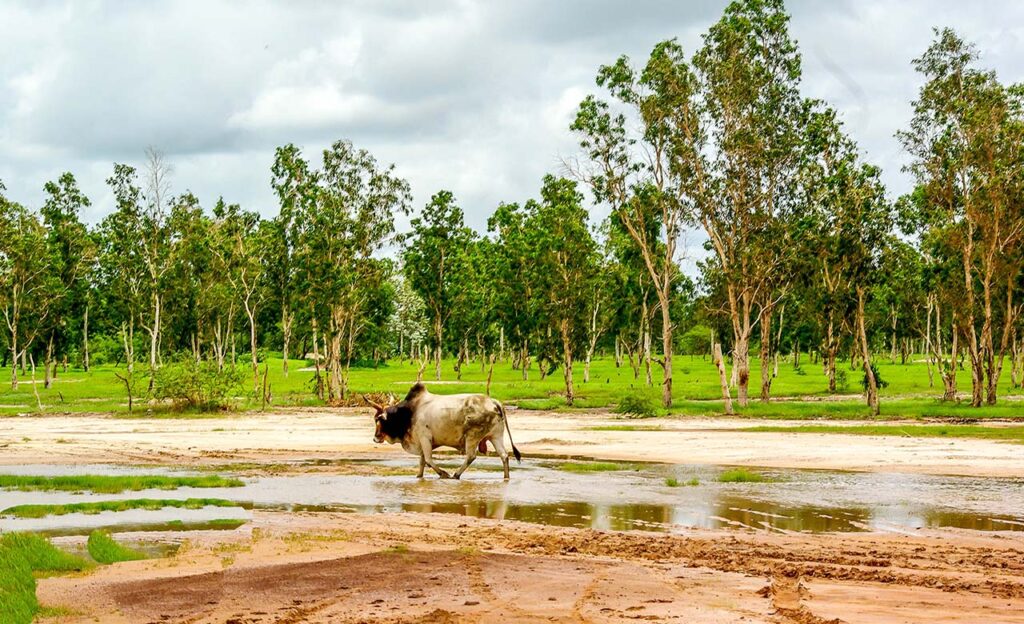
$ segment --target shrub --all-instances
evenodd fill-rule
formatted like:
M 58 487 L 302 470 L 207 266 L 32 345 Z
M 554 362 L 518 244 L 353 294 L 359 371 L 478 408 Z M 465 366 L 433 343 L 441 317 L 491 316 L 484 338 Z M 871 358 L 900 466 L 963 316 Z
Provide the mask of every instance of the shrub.
M 870 368 L 874 375 L 878 389 L 885 388 L 890 384 L 882 378 L 876 365 L 873 361 L 870 366 Z M 862 380 L 862 389 L 866 392 L 868 388 L 868 377 L 867 372 L 864 372 Z
M 740 468 L 725 471 L 719 475 L 718 480 L 723 483 L 757 483 L 766 481 L 766 479 L 762 474 L 753 472 Z
M 226 364 L 221 370 L 215 362 L 197 362 L 189 356 L 179 361 L 165 365 L 156 371 L 154 396 L 159 399 L 168 399 L 180 406 L 186 406 L 206 410 L 226 410 L 232 407 L 232 396 L 241 391 L 244 375 L 240 368 Z
M 643 394 L 631 394 L 622 397 L 614 411 L 632 418 L 649 418 L 658 416 L 658 405 L 650 396 Z
M 841 392 L 846 392 L 849 387 L 849 381 L 847 373 L 845 369 L 840 369 L 836 371 L 836 382 L 837 390 Z

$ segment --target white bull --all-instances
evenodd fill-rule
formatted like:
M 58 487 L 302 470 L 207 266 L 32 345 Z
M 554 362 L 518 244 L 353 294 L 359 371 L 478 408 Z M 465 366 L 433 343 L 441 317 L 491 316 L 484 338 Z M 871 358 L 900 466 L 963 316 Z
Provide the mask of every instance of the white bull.
M 486 453 L 486 442 L 491 442 L 502 461 L 505 479 L 509 479 L 509 460 L 503 437 L 507 430 L 515 458 L 521 462 L 521 454 L 512 441 L 505 411 L 500 402 L 487 396 L 479 394 L 433 395 L 420 382 L 411 388 L 403 401 L 388 407 L 370 403 L 376 409 L 374 442 L 400 443 L 406 451 L 420 458 L 418 478 L 423 478 L 425 466 L 429 466 L 442 478 L 459 478 L 480 452 Z M 465 460 L 453 475 L 433 463 L 432 451 L 441 446 L 452 447 L 465 454 Z

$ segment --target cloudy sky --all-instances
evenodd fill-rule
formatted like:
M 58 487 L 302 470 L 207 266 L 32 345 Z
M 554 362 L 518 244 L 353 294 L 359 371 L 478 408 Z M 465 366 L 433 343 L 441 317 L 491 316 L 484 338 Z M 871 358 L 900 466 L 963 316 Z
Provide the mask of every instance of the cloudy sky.
M 193 190 L 208 207 L 219 195 L 270 216 L 276 210 L 268 174 L 275 146 L 294 141 L 313 157 L 335 139 L 348 138 L 396 167 L 412 184 L 417 209 L 439 188 L 452 189 L 474 227 L 481 228 L 498 201 L 521 201 L 535 194 L 544 172 L 559 172 L 561 159 L 575 153 L 575 143 L 567 128 L 577 103 L 593 88 L 595 69 L 625 52 L 640 63 L 658 40 L 677 36 L 688 51 L 699 45 L 701 33 L 719 16 L 726 2 L 708 0 L 482 1 L 223 2 L 0 1 L 0 174 L 9 198 L 38 207 L 44 183 L 69 169 L 94 203 L 85 219 L 93 223 L 113 208 L 105 182 L 114 161 L 138 164 L 148 144 L 163 150 L 174 167 L 174 191 Z M 892 133 L 906 124 L 919 82 L 909 64 L 928 44 L 933 26 L 951 25 L 981 48 L 983 60 L 1009 82 L 1023 79 L 1024 3 L 1005 1 L 969 3 L 952 0 L 790 1 L 791 27 L 804 55 L 804 94 L 825 99 L 838 109 L 869 159 L 883 167 L 892 194 L 906 190 L 910 181 L 899 170 L 905 158 Z

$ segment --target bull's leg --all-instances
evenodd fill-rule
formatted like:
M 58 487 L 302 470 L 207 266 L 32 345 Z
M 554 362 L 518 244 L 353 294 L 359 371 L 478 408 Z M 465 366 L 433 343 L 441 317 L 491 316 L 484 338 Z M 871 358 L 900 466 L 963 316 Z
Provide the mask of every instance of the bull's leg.
M 462 474 L 476 458 L 478 450 L 478 444 L 467 441 L 466 444 L 465 451 L 466 457 L 463 463 L 457 471 L 453 474 L 453 478 L 458 479 L 460 478 Z
M 496 452 L 501 459 L 504 473 L 504 479 L 507 480 L 510 478 L 509 463 L 509 458 L 508 453 L 504 446 L 504 435 L 497 435 L 490 438 Z
M 446 471 L 438 467 L 433 463 L 432 454 L 433 449 L 428 440 L 421 444 L 421 461 L 434 470 L 438 474 L 440 478 L 445 479 L 451 478 L 451 475 Z
M 419 460 L 419 467 L 417 475 L 418 480 L 424 478 L 424 470 L 426 463 L 424 458 L 421 453 Z

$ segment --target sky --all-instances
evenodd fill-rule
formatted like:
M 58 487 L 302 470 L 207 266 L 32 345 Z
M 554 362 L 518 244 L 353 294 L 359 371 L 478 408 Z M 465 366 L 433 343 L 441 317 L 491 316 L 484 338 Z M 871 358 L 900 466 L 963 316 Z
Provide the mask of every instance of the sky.
M 147 145 L 160 149 L 173 167 L 173 191 L 192 190 L 209 209 L 219 196 L 270 217 L 278 210 L 270 184 L 270 168 L 276 146 L 294 142 L 313 160 L 333 141 L 344 138 L 369 151 L 410 181 L 417 211 L 441 188 L 453 191 L 470 225 L 482 231 L 498 202 L 520 202 L 537 195 L 544 173 L 565 174 L 562 163 L 579 152 L 568 126 L 581 99 L 596 91 L 595 70 L 625 53 L 640 65 L 658 41 L 676 37 L 689 53 L 699 47 L 702 34 L 721 14 L 726 2 L 709 0 L 407 1 L 212 1 L 148 2 L 83 0 L 75 2 L 0 0 L 0 174 L 8 198 L 35 208 L 42 204 L 44 183 L 70 170 L 93 203 L 82 218 L 93 224 L 114 208 L 106 180 L 115 161 L 141 166 Z M 790 0 L 791 31 L 804 57 L 803 95 L 823 99 L 836 108 L 868 160 L 882 167 L 891 196 L 907 191 L 911 180 L 901 169 L 907 159 L 893 133 L 907 125 L 920 80 L 909 63 L 930 44 L 933 26 L 951 26 L 979 47 L 983 62 L 1008 83 L 1024 79 L 1024 3 L 998 0 L 975 3 L 934 0 Z

